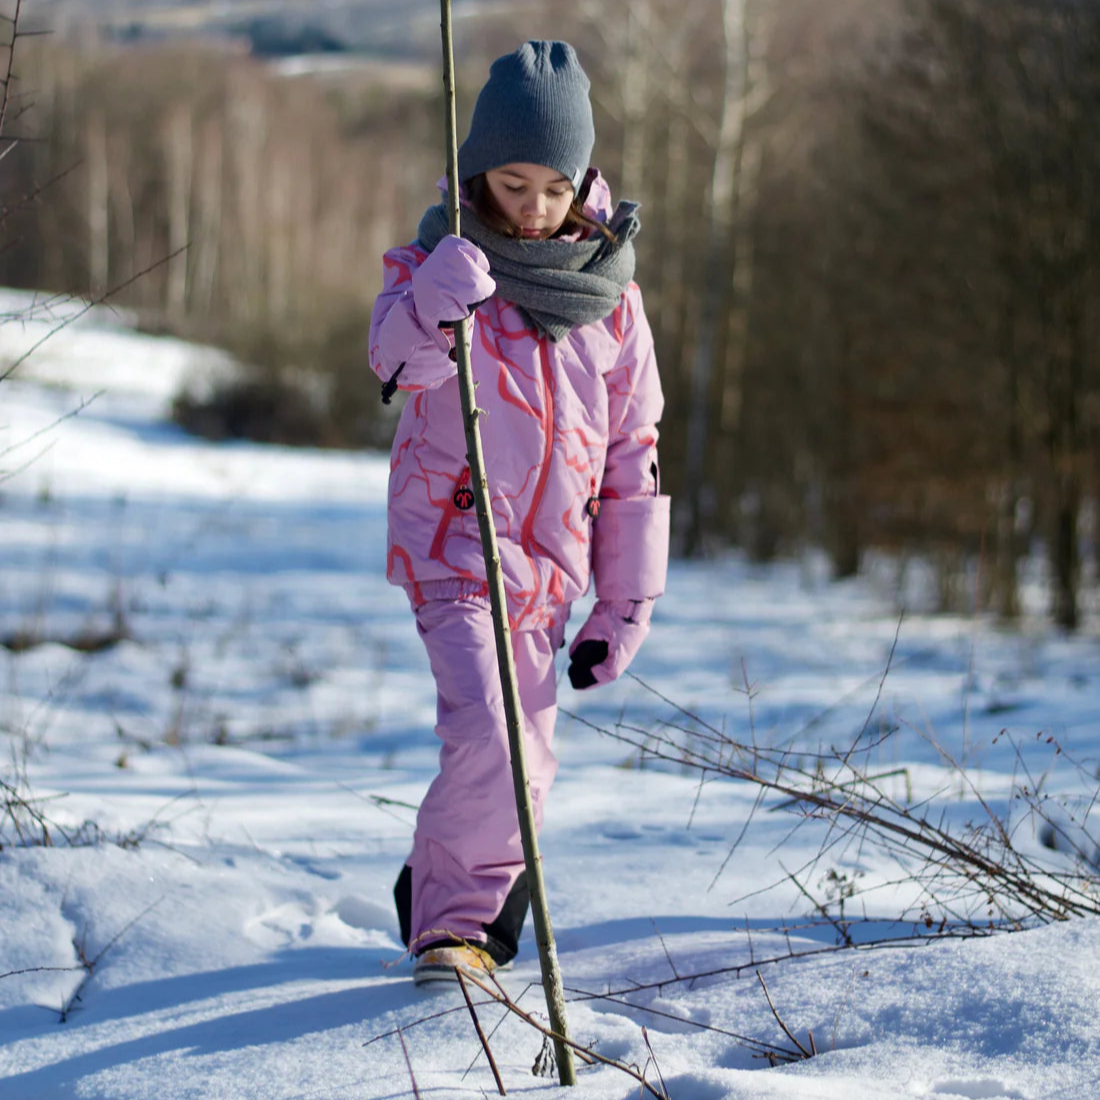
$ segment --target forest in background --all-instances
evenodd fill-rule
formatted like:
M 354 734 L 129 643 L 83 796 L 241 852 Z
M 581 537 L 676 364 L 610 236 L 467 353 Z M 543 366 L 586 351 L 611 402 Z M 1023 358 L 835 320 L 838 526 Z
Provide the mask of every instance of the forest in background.
M 572 40 L 592 78 L 598 135 L 594 158 L 617 193 L 643 202 L 637 266 L 658 348 L 667 403 L 662 429 L 663 485 L 675 498 L 677 551 L 691 555 L 733 543 L 761 561 L 811 545 L 825 547 L 839 577 L 853 573 L 872 549 L 936 563 L 943 608 L 988 607 L 1009 618 L 1018 613 L 1021 564 L 1038 556 L 1047 565 L 1052 620 L 1075 629 L 1096 590 L 1100 405 L 1097 251 L 1100 215 L 1100 1 L 1080 0 L 561 0 L 496 7 L 463 22 L 457 50 L 461 128 L 492 59 L 530 36 Z M 394 424 L 365 361 L 366 329 L 386 247 L 410 239 L 444 169 L 442 81 L 432 69 L 377 60 L 313 68 L 263 62 L 225 41 L 181 41 L 127 46 L 36 37 L 19 43 L 20 135 L 33 135 L 0 161 L 0 193 L 5 198 L 0 283 L 102 297 L 137 309 L 146 327 L 224 345 L 250 366 L 245 379 L 215 396 L 180 395 L 180 419 L 205 432 L 332 446 L 386 446 Z

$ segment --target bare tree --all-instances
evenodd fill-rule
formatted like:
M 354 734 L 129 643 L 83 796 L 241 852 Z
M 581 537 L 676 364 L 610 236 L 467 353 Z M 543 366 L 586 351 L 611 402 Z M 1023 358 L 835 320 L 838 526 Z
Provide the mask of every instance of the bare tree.
M 709 188 L 705 203 L 707 235 L 699 328 L 691 370 L 691 397 L 688 418 L 679 532 L 682 552 L 690 556 L 700 553 L 706 518 L 706 461 L 710 435 L 713 380 L 722 342 L 722 328 L 732 318 L 737 321 L 736 330 L 727 337 L 730 350 L 729 367 L 719 389 L 730 427 L 734 426 L 740 410 L 740 378 L 748 295 L 751 291 L 751 267 L 750 236 L 742 226 L 742 200 L 752 177 L 745 169 L 755 162 L 746 152 L 750 131 L 747 122 L 760 102 L 765 85 L 762 60 L 764 52 L 753 36 L 759 27 L 751 0 L 723 0 L 721 11 L 724 75 Z
M 1051 615 L 1057 624 L 1072 630 L 1079 624 L 1081 514 L 1088 494 L 1088 409 L 1098 389 L 1089 324 L 1090 288 L 1095 286 L 1100 149 L 1094 126 L 1100 80 L 1094 43 L 1100 31 L 1100 14 L 1094 6 L 1066 0 L 1016 0 L 995 4 L 988 0 L 923 0 L 917 8 L 927 47 L 921 51 L 934 78 L 929 92 L 933 109 L 945 115 L 949 105 L 962 159 L 949 184 L 954 188 L 981 188 L 971 207 L 975 223 L 962 236 L 971 242 L 972 280 L 982 278 L 972 293 L 984 308 L 985 353 L 992 362 L 999 417 L 981 430 L 993 437 L 996 466 L 989 492 L 996 505 L 996 587 L 1000 609 L 1010 615 L 1016 608 L 1016 562 L 1023 549 L 1017 534 L 1020 509 L 1030 504 L 1043 526 L 1052 572 Z

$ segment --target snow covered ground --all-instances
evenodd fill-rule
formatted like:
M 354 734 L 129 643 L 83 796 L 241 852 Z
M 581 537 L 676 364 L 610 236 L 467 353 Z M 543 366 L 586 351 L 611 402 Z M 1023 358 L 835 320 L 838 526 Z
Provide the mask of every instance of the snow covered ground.
M 51 847 L 14 845 L 10 814 L 0 824 L 0 1095 L 6 1100 L 243 1098 L 336 1100 L 497 1095 L 458 990 L 416 991 L 389 900 L 435 760 L 432 681 L 403 596 L 384 582 L 386 457 L 202 443 L 166 422 L 171 393 L 225 368 L 218 354 L 129 332 L 122 319 L 94 311 L 50 338 L 0 389 L 0 728 L 3 777 L 72 838 Z M 1011 935 L 935 941 L 904 949 L 832 950 L 838 937 L 794 881 L 837 909 L 837 884 L 878 885 L 864 903 L 870 916 L 913 920 L 919 901 L 879 851 L 840 846 L 817 861 L 825 824 L 800 827 L 751 786 L 653 762 L 603 730 L 665 730 L 703 719 L 739 740 L 809 752 L 849 745 L 863 729 L 888 730 L 872 762 L 936 816 L 964 825 L 982 809 L 940 750 L 955 756 L 992 807 L 1012 819 L 1011 793 L 1026 764 L 1053 798 L 1092 797 L 1100 752 L 1100 646 L 1095 627 L 1069 640 L 1032 621 L 1013 634 L 976 619 L 899 616 L 893 587 L 875 577 L 834 586 L 814 559 L 757 570 L 736 558 L 676 566 L 633 677 L 595 693 L 574 693 L 562 676 L 558 778 L 541 844 L 574 1038 L 637 1068 L 675 1100 L 885 1100 L 889 1098 L 1079 1100 L 1100 1097 L 1100 919 L 1079 919 Z M 581 1066 L 576 1090 L 532 1074 L 541 1037 L 494 1005 L 479 1009 L 509 1095 L 627 1100 L 640 1086 L 616 1068 Z M 505 987 L 527 1009 L 544 1009 L 531 933 Z M 10 362 L 58 324 L 54 316 L 0 325 L 0 363 Z M 769 1009 L 757 968 L 785 1025 L 818 1056 L 772 1068 L 761 1050 L 794 1047 Z M 1022 823 L 1015 842 L 1057 866 Z

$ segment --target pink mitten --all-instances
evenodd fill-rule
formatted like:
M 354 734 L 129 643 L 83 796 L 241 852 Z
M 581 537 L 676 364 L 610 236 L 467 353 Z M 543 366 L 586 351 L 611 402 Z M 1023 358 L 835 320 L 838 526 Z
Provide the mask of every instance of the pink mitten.
M 598 599 L 589 616 L 578 632 L 570 647 L 571 660 L 568 673 L 572 687 L 581 690 L 615 680 L 626 670 L 648 633 L 653 604 L 653 599 L 608 601 Z
M 457 322 L 470 316 L 474 310 L 495 292 L 496 285 L 489 273 L 489 262 L 477 245 L 453 235 L 444 236 L 414 273 L 411 282 L 415 308 L 423 328 L 432 335 L 442 350 L 449 350 L 450 344 L 447 336 L 442 330 L 452 328 Z

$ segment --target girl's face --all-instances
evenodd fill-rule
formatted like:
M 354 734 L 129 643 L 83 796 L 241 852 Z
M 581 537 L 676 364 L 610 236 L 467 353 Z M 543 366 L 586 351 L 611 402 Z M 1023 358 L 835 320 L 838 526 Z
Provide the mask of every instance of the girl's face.
M 571 182 L 557 171 L 543 166 L 525 163 L 512 163 L 487 171 L 486 182 L 493 200 L 500 212 L 516 229 L 523 238 L 544 239 L 551 236 L 561 228 L 573 200 L 573 190 Z

